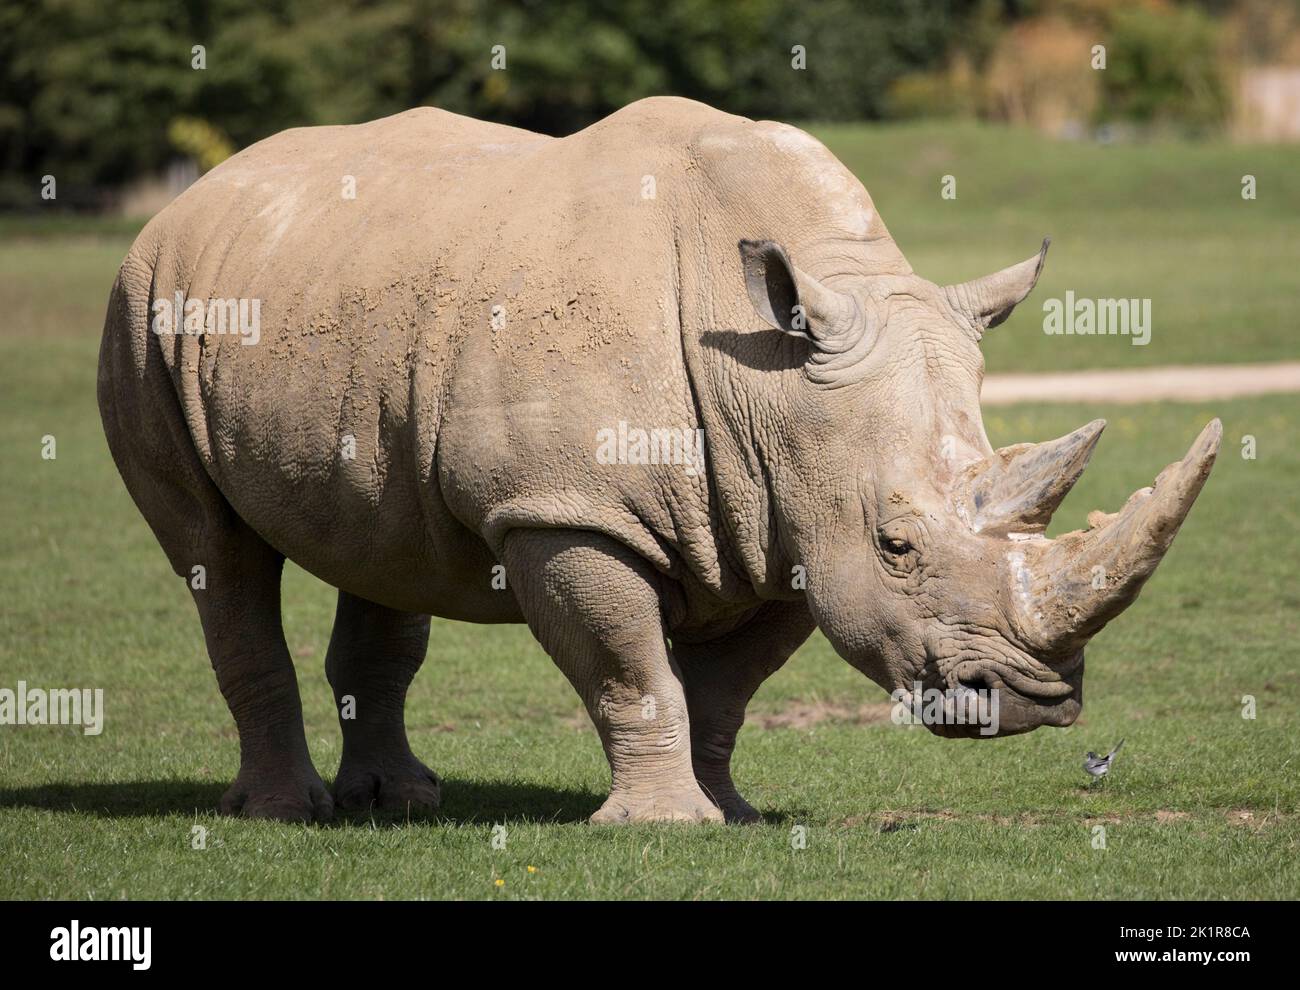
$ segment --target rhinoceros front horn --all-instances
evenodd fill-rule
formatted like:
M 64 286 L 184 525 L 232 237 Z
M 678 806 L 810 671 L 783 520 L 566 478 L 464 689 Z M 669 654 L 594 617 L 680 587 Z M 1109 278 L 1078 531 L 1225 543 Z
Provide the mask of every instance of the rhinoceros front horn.
M 1070 533 L 1036 547 L 1027 546 L 1026 565 L 1020 576 L 1027 636 L 1052 656 L 1072 656 L 1095 632 L 1130 605 L 1167 550 L 1211 471 L 1223 431 L 1217 418 L 1205 427 L 1184 458 L 1163 469 L 1152 487 L 1137 491 L 1117 514 L 1095 512 L 1089 516 L 1089 530 Z

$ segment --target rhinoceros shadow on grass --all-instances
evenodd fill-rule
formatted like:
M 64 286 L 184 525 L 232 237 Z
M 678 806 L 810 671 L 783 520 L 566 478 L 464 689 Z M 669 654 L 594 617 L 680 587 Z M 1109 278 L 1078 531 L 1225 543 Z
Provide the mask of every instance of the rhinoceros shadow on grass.
M 593 822 L 758 820 L 731 780 L 731 753 L 751 695 L 818 626 L 843 658 L 902 700 L 943 695 L 926 724 L 935 734 L 978 738 L 1071 724 L 1081 710 L 1085 643 L 1132 602 L 1163 556 L 1211 470 L 1221 431 L 1214 420 L 1187 453 L 1113 515 L 1093 513 L 1087 530 L 1048 540 L 1046 524 L 1088 462 L 1105 423 L 1096 421 L 1059 440 L 992 450 L 981 422 L 982 340 L 1033 290 L 1047 253 L 966 283 L 941 287 L 912 272 L 862 184 L 818 142 L 794 127 L 730 116 L 689 100 L 644 99 L 572 136 L 556 139 L 423 108 L 359 126 L 292 129 L 253 145 L 214 169 L 147 224 L 125 259 L 109 300 L 97 386 L 107 441 L 127 488 L 195 601 L 218 685 L 239 728 L 241 768 L 220 809 L 281 820 L 326 820 L 339 810 L 438 808 L 441 782 L 409 748 L 403 718 L 406 690 L 427 652 L 431 614 L 476 623 L 525 622 L 583 699 L 611 765 L 610 795 L 591 815 Z M 309 758 L 294 670 L 280 623 L 280 574 L 286 557 L 340 590 L 325 668 L 339 708 L 344 753 L 331 794 Z M 974 696 L 998 701 L 996 726 L 962 717 Z M 528 805 L 528 795 L 505 788 L 486 796 Z
M 585 821 L 603 804 L 602 795 L 590 790 L 551 787 L 500 780 L 450 779 L 443 780 L 447 790 L 441 807 L 355 809 L 334 815 L 333 823 L 340 825 L 367 823 L 375 816 L 391 821 L 408 817 L 433 823 L 485 824 L 537 822 L 563 824 Z M 0 788 L 0 808 L 27 808 L 59 812 L 89 814 L 112 819 L 202 814 L 217 805 L 227 785 L 191 779 L 125 781 L 105 784 L 53 783 L 21 788 Z M 765 821 L 806 820 L 809 814 L 804 808 L 766 811 Z
M 209 810 L 219 799 L 226 786 L 207 781 L 188 779 L 167 779 L 163 780 L 134 780 L 110 783 L 52 782 L 30 787 L 0 788 L 0 808 L 26 808 L 94 815 L 107 818 L 153 817 L 179 813 L 188 814 Z
M 568 823 L 586 820 L 602 803 L 601 795 L 589 790 L 558 788 L 500 780 L 449 779 L 447 799 L 435 813 L 428 807 L 355 809 L 349 814 L 337 814 L 332 821 L 340 825 L 369 820 L 374 813 L 391 820 L 411 814 L 415 818 L 465 824 L 535 821 Z M 108 783 L 52 783 L 20 788 L 0 788 L 0 808 L 27 808 L 94 815 L 111 819 L 201 814 L 216 806 L 228 785 L 185 778 L 160 780 L 137 780 Z

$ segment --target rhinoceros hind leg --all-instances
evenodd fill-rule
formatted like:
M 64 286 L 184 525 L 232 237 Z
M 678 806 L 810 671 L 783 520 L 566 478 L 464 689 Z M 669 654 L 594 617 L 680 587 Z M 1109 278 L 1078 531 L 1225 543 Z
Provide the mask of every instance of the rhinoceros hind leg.
M 137 246 L 124 262 L 110 301 L 101 349 L 98 396 L 106 437 L 123 481 L 178 575 L 185 579 L 198 608 L 211 663 L 238 728 L 241 757 L 239 776 L 220 802 L 222 812 L 291 821 L 325 820 L 332 815 L 332 801 L 309 758 L 296 679 L 281 627 L 280 578 L 284 559 L 240 519 L 201 463 L 163 354 L 171 348 L 175 364 L 188 338 L 160 338 L 149 330 L 149 307 L 155 275 L 152 265 L 141 259 Z
M 727 635 L 705 642 L 675 642 L 672 650 L 682 672 L 690 718 L 694 772 L 703 790 L 722 811 L 727 822 L 748 823 L 760 821 L 762 816 L 738 793 L 732 779 L 730 765 L 737 734 L 743 722 L 747 703 L 764 680 L 781 667 L 816 626 L 804 603 L 771 601 L 760 606 L 748 621 Z
M 437 810 L 440 802 L 440 782 L 436 774 L 415 757 L 409 746 L 403 717 L 407 690 L 425 655 L 429 638 L 430 616 L 397 611 L 340 591 L 334 627 L 326 657 L 326 672 L 335 695 L 344 742 L 342 760 L 333 788 L 337 808 L 349 810 L 383 810 L 428 813 Z
M 692 771 L 688 711 L 679 676 L 665 641 L 657 573 L 647 562 L 610 538 L 587 531 L 515 530 L 506 538 L 506 575 L 532 631 L 581 696 L 600 735 L 611 770 L 611 794 L 590 820 L 594 823 L 625 823 L 654 821 L 721 822 L 724 816 L 702 792 Z
M 280 585 L 283 558 L 237 520 L 228 537 L 196 553 L 198 561 L 206 561 L 205 587 L 192 588 L 219 687 L 237 724 L 242 761 L 236 780 L 220 800 L 221 813 L 299 822 L 328 821 L 333 815 L 333 801 L 311 762 L 306 742 L 296 676 L 281 628 Z

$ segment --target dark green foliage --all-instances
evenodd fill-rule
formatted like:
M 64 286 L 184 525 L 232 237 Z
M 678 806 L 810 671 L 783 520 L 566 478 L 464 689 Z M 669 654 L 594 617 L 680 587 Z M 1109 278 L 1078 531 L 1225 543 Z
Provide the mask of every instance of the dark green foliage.
M 418 0 L 414 2 L 198 0 L 180 3 L 163 0 L 4 0 L 0 19 L 0 205 L 36 207 L 40 175 L 56 175 L 61 204 L 96 205 L 96 190 L 154 171 L 179 155 L 166 134 L 177 115 L 206 120 L 240 147 L 290 126 L 363 121 L 425 104 L 551 133 L 569 133 L 644 95 L 668 94 L 692 97 L 745 115 L 791 119 L 855 119 L 881 116 L 884 90 L 893 77 L 940 63 L 957 28 L 960 0 L 896 0 L 867 4 L 844 0 L 805 6 L 762 0 L 721 4 L 707 0 Z M 206 69 L 191 68 L 193 45 L 205 46 Z M 491 67 L 495 45 L 505 45 L 506 71 Z M 793 46 L 806 48 L 806 69 L 791 68 Z
M 1107 70 L 1101 75 L 1103 100 L 1100 109 L 1103 118 L 1130 120 L 1142 124 L 1175 124 L 1192 130 L 1210 128 L 1223 122 L 1230 104 L 1226 82 L 1218 66 L 1218 37 L 1215 22 L 1195 8 L 1183 7 L 1160 11 L 1138 6 L 1118 12 L 1114 19 L 1107 56 Z

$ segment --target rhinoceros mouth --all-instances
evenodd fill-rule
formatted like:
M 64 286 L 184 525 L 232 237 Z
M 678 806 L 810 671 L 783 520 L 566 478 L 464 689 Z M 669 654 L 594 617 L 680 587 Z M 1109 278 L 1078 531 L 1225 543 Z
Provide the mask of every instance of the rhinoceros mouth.
M 955 689 L 1007 691 L 1038 703 L 1050 704 L 1062 701 L 1074 695 L 1077 685 L 1074 675 L 1082 663 L 1083 651 L 1079 650 L 1067 663 L 1059 667 L 1049 668 L 1032 660 L 1024 664 L 1026 670 L 1000 659 L 990 657 L 976 660 L 965 660 L 953 667 L 948 678 L 949 686 Z

